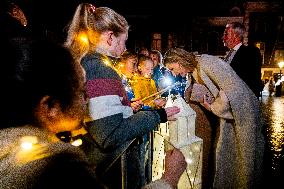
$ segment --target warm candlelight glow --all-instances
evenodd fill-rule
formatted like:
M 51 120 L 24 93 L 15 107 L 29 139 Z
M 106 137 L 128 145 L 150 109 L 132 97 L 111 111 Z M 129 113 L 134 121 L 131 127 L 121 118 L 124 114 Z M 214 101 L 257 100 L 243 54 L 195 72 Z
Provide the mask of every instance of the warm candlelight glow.
M 79 39 L 82 43 L 87 44 L 88 44 L 89 41 L 88 38 L 87 34 L 84 32 L 85 33 L 80 33 L 78 36 Z
M 30 150 L 33 146 L 33 144 L 36 144 L 38 142 L 36 137 L 32 136 L 26 136 L 22 138 L 21 141 L 21 146 L 23 150 Z
M 74 146 L 78 146 L 82 145 L 82 140 L 80 139 L 78 139 L 70 143 Z
M 278 63 L 279 68 L 282 69 L 284 65 L 284 61 L 282 61 Z

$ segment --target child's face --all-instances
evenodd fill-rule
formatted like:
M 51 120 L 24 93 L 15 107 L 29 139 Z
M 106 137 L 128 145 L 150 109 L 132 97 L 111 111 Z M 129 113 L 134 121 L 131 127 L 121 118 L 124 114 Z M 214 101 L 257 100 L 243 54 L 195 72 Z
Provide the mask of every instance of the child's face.
M 144 60 L 141 66 L 140 71 L 142 76 L 146 76 L 150 77 L 152 75 L 153 71 L 153 62 L 150 60 L 146 60 L 145 62 Z

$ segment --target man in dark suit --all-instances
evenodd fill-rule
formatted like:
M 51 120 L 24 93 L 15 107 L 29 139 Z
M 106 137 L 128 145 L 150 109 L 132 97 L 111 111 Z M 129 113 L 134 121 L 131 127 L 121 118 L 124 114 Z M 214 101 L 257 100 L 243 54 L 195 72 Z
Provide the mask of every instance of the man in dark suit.
M 257 97 L 259 97 L 262 90 L 261 75 L 261 68 L 262 60 L 260 50 L 256 46 L 250 45 L 247 46 L 242 43 L 244 37 L 245 29 L 244 25 L 240 23 L 236 22 L 231 23 L 227 24 L 224 32 L 223 39 L 224 45 L 228 47 L 230 50 L 224 60 L 230 64 L 233 69 L 238 75 L 250 88 L 254 92 Z

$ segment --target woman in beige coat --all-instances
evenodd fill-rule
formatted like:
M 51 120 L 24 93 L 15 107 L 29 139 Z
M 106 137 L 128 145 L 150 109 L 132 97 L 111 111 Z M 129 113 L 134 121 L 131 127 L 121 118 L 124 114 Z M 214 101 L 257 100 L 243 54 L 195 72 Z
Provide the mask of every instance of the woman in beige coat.
M 213 188 L 255 188 L 260 185 L 262 171 L 262 167 L 264 143 L 260 113 L 260 109 L 258 100 L 249 88 L 237 75 L 228 64 L 217 57 L 209 55 L 205 55 L 197 56 L 182 49 L 171 49 L 166 53 L 164 63 L 169 70 L 175 75 L 188 76 L 188 78 L 193 78 L 194 82 L 188 85 L 190 90 L 187 94 L 187 100 L 199 103 L 207 110 L 211 112 L 218 117 L 219 123 L 216 129 L 214 141 L 214 180 L 212 184 Z

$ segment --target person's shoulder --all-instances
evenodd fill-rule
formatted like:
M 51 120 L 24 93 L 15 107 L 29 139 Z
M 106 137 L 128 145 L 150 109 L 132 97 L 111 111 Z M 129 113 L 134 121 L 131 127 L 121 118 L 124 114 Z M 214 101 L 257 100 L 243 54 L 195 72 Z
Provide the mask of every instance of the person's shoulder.
M 250 45 L 242 45 L 241 48 L 251 52 L 260 52 L 260 49 L 254 45 L 252 44 L 248 44 Z
M 95 52 L 96 53 L 89 53 L 84 56 L 81 61 L 81 63 L 84 63 L 89 62 L 96 63 L 95 65 L 99 66 L 103 66 L 115 68 L 115 67 L 117 64 L 116 59 L 99 53 Z
M 101 62 L 102 60 L 102 56 L 100 54 L 96 53 L 89 53 L 87 54 L 82 58 L 81 63 L 94 62 Z
M 196 58 L 199 63 L 208 62 L 214 62 L 212 61 L 217 62 L 224 62 L 221 58 L 215 55 L 205 54 L 200 54 L 202 55 L 197 55 Z
M 195 55 L 197 59 L 220 59 L 218 56 L 209 54 L 197 54 L 199 55 Z

